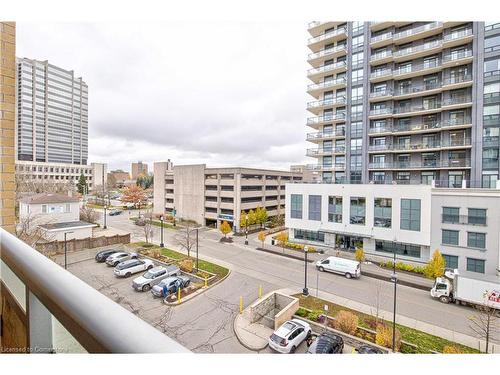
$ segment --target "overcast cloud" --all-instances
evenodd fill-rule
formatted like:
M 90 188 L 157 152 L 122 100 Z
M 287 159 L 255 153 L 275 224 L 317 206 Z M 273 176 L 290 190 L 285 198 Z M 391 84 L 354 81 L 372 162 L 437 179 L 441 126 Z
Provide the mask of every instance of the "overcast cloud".
M 306 87 L 307 25 L 300 22 L 245 23 L 188 21 L 156 23 L 50 23 L 38 24 L 18 22 L 17 27 L 17 55 L 51 62 L 63 68 L 73 70 L 86 81 L 89 87 L 89 161 L 108 162 L 110 168 L 130 169 L 130 162 L 137 160 L 149 162 L 171 159 L 175 164 L 204 163 L 210 166 L 247 166 L 288 169 L 290 164 L 306 162 L 305 151 Z

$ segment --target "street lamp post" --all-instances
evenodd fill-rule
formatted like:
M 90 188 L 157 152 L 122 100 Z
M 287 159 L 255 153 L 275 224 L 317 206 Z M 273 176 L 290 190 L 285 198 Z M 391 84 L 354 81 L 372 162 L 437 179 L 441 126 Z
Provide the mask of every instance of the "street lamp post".
M 107 229 L 106 219 L 108 218 L 106 218 L 107 214 L 107 205 L 104 205 L 104 222 L 103 229 Z
M 164 218 L 162 214 L 160 217 L 161 229 L 161 236 L 160 245 L 158 245 L 162 248 L 164 247 L 163 238 L 163 222 Z
M 246 214 L 245 219 L 245 245 L 248 245 L 248 217 Z
M 391 277 L 391 281 L 393 281 L 394 285 L 394 290 L 393 297 L 394 295 L 393 304 L 393 327 L 392 344 L 392 348 L 393 352 L 395 352 L 396 336 L 396 303 L 397 289 L 397 285 L 396 264 L 396 253 L 394 248 L 393 255 L 393 273 Z
M 176 223 L 175 218 L 176 212 L 175 205 L 172 211 L 173 219 L 173 226 L 176 227 Z
M 64 232 L 64 268 L 67 269 L 67 234 L 69 234 L 73 233 L 72 231 L 70 232 Z
M 305 247 L 304 248 L 304 275 L 304 284 L 303 293 L 301 293 L 305 296 L 308 296 L 309 294 L 307 286 L 307 258 L 308 250 L 307 246 Z
M 199 257 L 198 258 L 199 250 L 199 228 L 196 228 L 196 270 L 198 273 L 199 267 L 198 263 Z

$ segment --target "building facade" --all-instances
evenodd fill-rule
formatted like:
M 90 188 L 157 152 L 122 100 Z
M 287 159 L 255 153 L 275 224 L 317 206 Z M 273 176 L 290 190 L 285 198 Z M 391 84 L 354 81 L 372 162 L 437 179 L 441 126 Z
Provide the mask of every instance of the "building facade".
M 47 61 L 40 61 L 20 57 L 17 61 L 17 89 L 16 93 L 17 103 L 17 160 L 26 161 L 75 164 L 86 165 L 88 157 L 88 87 L 81 77 L 75 77 L 74 72 L 60 68 L 51 64 Z
M 105 163 L 91 163 L 92 178 L 91 180 L 92 186 L 89 186 L 89 191 L 90 189 L 99 190 L 106 189 L 107 187 L 107 164 Z
M 143 163 L 142 161 L 138 161 L 137 163 L 132 163 L 131 166 L 131 176 L 132 180 L 136 180 L 140 175 L 144 175 L 148 174 L 148 167 L 147 163 Z
M 316 146 L 307 150 L 307 155 L 316 158 L 316 162 L 307 167 L 320 172 L 323 181 L 338 183 L 374 183 L 429 184 L 434 180 L 443 186 L 460 187 L 465 179 L 470 187 L 495 187 L 499 174 L 500 80 L 500 23 L 466 22 L 312 22 L 309 26 L 309 64 L 308 77 L 312 82 L 306 91 L 315 99 L 306 105 L 312 116 L 306 122 L 313 130 L 306 138 Z
M 487 274 L 497 274 L 500 269 L 500 184 L 497 189 L 449 188 L 439 188 L 432 185 L 326 184 L 289 184 L 286 188 L 286 206 L 285 223 L 292 241 L 309 243 L 326 248 L 351 251 L 361 247 L 370 258 L 376 260 L 391 260 L 395 251 L 398 260 L 419 264 L 427 262 L 436 249 L 442 253 L 447 263 L 447 267 Z
M 285 183 L 299 182 L 303 179 L 301 173 L 294 172 L 235 167 L 221 168 L 207 168 L 205 164 L 175 166 L 170 161 L 154 163 L 154 214 L 171 214 L 175 211 L 175 216 L 183 219 L 195 221 L 199 224 L 218 227 L 221 222 L 226 221 L 238 232 L 241 211 L 247 211 L 261 207 L 265 207 L 270 218 L 279 215 L 284 215 L 285 199 Z

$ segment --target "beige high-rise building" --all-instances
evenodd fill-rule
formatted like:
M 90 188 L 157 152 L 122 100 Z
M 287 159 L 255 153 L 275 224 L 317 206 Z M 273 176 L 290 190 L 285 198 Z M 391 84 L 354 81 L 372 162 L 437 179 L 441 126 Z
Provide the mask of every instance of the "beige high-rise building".
M 16 36 L 16 27 L 14 22 L 0 22 L 0 226 L 12 232 L 14 231 L 15 217 L 15 126 L 15 86 L 16 80 L 15 76 L 16 68 L 15 48 Z
M 143 161 L 139 161 L 136 163 L 132 163 L 131 168 L 132 180 L 136 180 L 139 175 L 146 174 L 148 173 L 148 166 L 147 164 L 142 162 Z

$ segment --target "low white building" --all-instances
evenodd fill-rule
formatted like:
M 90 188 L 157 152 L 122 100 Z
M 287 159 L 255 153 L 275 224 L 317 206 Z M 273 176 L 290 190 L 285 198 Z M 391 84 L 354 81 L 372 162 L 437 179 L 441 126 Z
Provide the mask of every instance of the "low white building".
M 362 247 L 367 255 L 374 260 L 391 260 L 395 251 L 398 260 L 422 264 L 428 261 L 434 250 L 438 249 L 443 255 L 449 268 L 489 274 L 496 274 L 500 268 L 500 189 L 437 188 L 430 185 L 328 184 L 286 184 L 285 222 L 291 241 L 311 243 L 320 246 L 354 251 L 358 247 Z
M 96 227 L 96 224 L 80 221 L 79 214 L 80 203 L 78 198 L 54 193 L 41 193 L 24 198 L 19 201 L 19 213 L 20 221 L 26 225 L 35 225 L 45 232 L 44 237 L 48 240 L 54 240 L 63 241 L 66 232 L 66 239 L 75 239 L 92 237 L 92 228 Z

